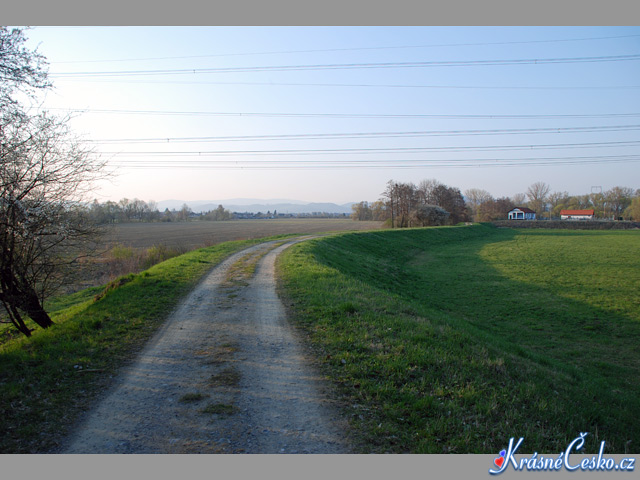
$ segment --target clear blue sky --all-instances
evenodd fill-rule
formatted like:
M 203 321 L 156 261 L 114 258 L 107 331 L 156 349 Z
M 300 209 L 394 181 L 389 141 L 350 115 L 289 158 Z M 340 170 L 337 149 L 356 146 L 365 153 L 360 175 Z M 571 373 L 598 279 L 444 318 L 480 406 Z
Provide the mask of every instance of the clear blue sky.
M 555 190 L 575 194 L 590 193 L 594 185 L 606 190 L 616 185 L 640 188 L 640 154 L 638 147 L 640 124 L 640 27 L 35 27 L 28 31 L 29 43 L 47 57 L 54 87 L 42 104 L 58 113 L 76 112 L 73 125 L 110 163 L 118 175 L 95 194 L 99 199 L 208 200 L 245 197 L 291 199 L 342 203 L 378 199 L 389 179 L 414 182 L 432 178 L 461 189 L 482 188 L 499 197 L 524 192 L 532 182 L 545 181 Z

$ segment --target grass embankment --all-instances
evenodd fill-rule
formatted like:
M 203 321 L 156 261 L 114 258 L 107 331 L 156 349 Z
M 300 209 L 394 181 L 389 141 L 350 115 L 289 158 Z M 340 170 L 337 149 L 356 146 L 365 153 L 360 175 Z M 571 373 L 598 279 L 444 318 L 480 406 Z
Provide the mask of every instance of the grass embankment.
M 606 441 L 606 453 L 640 452 L 640 298 L 640 233 L 632 232 L 514 230 L 477 225 L 469 227 L 452 227 L 348 234 L 313 240 L 289 248 L 280 258 L 281 287 L 293 304 L 292 312 L 310 338 L 329 375 L 339 387 L 363 452 L 464 453 L 496 453 L 506 447 L 510 437 L 525 437 L 521 452 L 560 453 L 581 432 L 590 432 L 584 449 L 597 452 L 601 439 Z
M 48 329 L 35 331 L 31 338 L 4 339 L 0 346 L 0 453 L 41 453 L 54 449 L 79 413 L 89 407 L 99 391 L 109 384 L 113 376 L 141 347 L 153 334 L 184 295 L 189 292 L 206 272 L 229 255 L 254 244 L 291 235 L 282 235 L 266 239 L 229 242 L 191 252 L 168 260 L 138 274 L 122 277 L 105 287 L 92 288 L 56 299 L 49 304 L 55 326 Z

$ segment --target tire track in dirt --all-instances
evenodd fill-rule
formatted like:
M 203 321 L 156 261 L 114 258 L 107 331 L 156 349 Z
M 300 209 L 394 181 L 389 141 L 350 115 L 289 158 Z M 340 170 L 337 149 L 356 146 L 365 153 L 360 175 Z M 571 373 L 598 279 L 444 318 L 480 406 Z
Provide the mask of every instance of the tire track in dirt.
M 285 242 L 268 242 L 241 251 L 214 268 L 171 315 L 163 327 L 149 343 L 134 364 L 117 379 L 114 386 L 91 412 L 87 413 L 62 452 L 73 453 L 348 453 L 349 447 L 342 432 L 346 425 L 325 393 L 324 381 L 311 365 L 295 331 L 287 322 L 285 310 L 276 293 L 274 266 L 277 255 L 285 248 L 304 239 Z

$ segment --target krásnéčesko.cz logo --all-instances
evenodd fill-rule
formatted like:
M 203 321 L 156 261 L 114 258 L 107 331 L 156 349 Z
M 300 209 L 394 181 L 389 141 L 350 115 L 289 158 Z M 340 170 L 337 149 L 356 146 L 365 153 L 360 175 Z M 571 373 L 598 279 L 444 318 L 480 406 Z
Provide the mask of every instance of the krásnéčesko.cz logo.
M 568 446 L 566 450 L 554 458 L 550 457 L 538 456 L 537 451 L 528 458 L 523 457 L 518 459 L 514 456 L 525 438 L 520 438 L 514 447 L 514 438 L 510 439 L 507 450 L 502 450 L 493 463 L 497 469 L 491 468 L 488 473 L 495 475 L 502 473 L 511 465 L 515 471 L 558 471 L 564 469 L 571 471 L 635 471 L 635 458 L 624 458 L 618 463 L 612 458 L 605 458 L 603 454 L 605 446 L 605 440 L 601 442 L 598 456 L 588 457 L 576 461 L 571 458 L 571 454 L 580 450 L 584 444 L 584 439 L 588 433 L 580 433 Z

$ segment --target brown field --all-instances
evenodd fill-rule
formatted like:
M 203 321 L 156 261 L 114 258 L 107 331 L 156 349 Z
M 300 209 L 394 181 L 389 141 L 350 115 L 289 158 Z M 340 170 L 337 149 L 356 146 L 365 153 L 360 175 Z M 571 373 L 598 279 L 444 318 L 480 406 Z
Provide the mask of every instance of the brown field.
M 67 279 L 66 285 L 60 293 L 71 293 L 85 288 L 103 285 L 122 275 L 140 272 L 154 264 L 171 257 L 195 249 L 229 241 L 261 238 L 281 234 L 309 234 L 338 231 L 372 230 L 382 228 L 382 222 L 365 222 L 348 219 L 265 219 L 263 220 L 203 221 L 155 223 L 136 223 L 120 224 L 109 226 L 102 238 L 96 256 L 85 258 L 81 265 Z
M 189 250 L 233 240 L 253 239 L 275 235 L 292 233 L 307 234 L 334 231 L 365 230 L 378 229 L 382 227 L 382 222 L 367 221 L 356 221 L 349 219 L 262 219 L 260 220 L 205 221 L 154 223 L 136 223 L 120 224 L 109 227 L 103 239 L 105 246 L 119 244 L 137 249 L 145 249 L 159 244 L 184 250 Z

